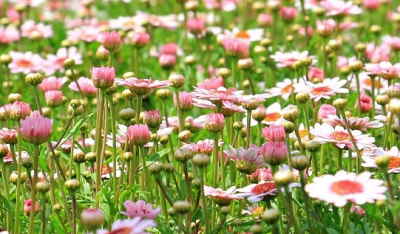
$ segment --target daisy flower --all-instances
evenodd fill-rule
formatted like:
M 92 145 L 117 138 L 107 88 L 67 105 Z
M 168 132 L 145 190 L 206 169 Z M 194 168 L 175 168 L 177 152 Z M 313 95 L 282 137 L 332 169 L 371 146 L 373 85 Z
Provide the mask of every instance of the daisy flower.
M 110 231 L 104 230 L 99 230 L 95 233 L 98 234 L 114 234 L 118 233 L 131 234 L 147 234 L 146 229 L 151 228 L 156 226 L 156 224 L 153 220 L 149 219 L 142 219 L 139 217 L 132 219 L 118 220 L 113 223 Z
M 367 117 L 361 117 L 363 118 L 357 117 L 348 117 L 347 120 L 350 128 L 362 131 L 366 131 L 371 128 L 379 128 L 383 127 L 383 123 L 377 120 L 372 120 L 372 121 Z M 345 121 L 341 118 L 335 115 L 331 115 L 324 119 L 323 118 L 323 122 L 327 123 L 332 126 L 334 127 L 339 126 L 345 127 L 346 125 Z
M 250 173 L 254 172 L 257 168 L 261 168 L 265 165 L 263 157 L 258 153 L 260 149 L 256 146 L 252 146 L 247 149 L 243 148 L 239 148 L 237 149 L 231 148 L 225 151 L 224 152 L 226 156 L 227 157 L 235 162 L 236 166 L 238 170 L 246 173 Z
M 75 82 L 70 83 L 69 88 L 74 91 L 77 92 L 82 92 L 84 95 L 91 96 L 95 95 L 97 91 L 96 87 L 94 85 L 92 80 L 88 78 L 84 77 L 81 77 Z
M 34 21 L 30 20 L 24 22 L 21 27 L 21 32 L 22 36 L 28 38 L 32 39 L 40 37 L 41 38 L 48 38 L 52 36 L 53 35 L 53 31 L 51 27 L 51 26 L 43 24 L 44 23 L 35 23 Z
M 365 65 L 365 69 L 369 75 L 379 76 L 383 78 L 388 79 L 396 78 L 400 77 L 400 63 L 393 64 L 389 62 L 385 61 L 381 61 L 383 62 L 375 63 L 370 63 Z
M 294 51 L 290 52 L 276 52 L 275 54 L 271 55 L 271 57 L 276 63 L 278 68 L 284 68 L 291 67 L 295 64 L 302 61 L 311 60 L 313 65 L 314 62 L 315 64 L 315 56 L 310 56 L 308 51 Z
M 361 8 L 355 5 L 354 6 L 352 2 L 347 2 L 340 0 L 325 0 L 320 2 L 320 6 L 327 12 L 327 16 L 339 16 L 352 15 L 359 14 L 362 12 Z
M 75 64 L 82 64 L 82 57 L 77 48 L 75 47 L 71 47 L 69 48 L 60 48 L 55 55 L 49 55 L 47 56 L 47 60 L 51 66 L 53 70 L 61 70 L 64 68 L 64 64 L 65 60 L 70 59 L 74 60 Z
M 288 100 L 288 99 L 295 89 L 295 80 L 285 79 L 282 81 L 277 83 L 275 87 L 274 87 L 269 90 L 269 94 L 273 97 L 278 96 L 284 99 L 284 100 Z
M 0 27 L 0 44 L 8 44 L 19 40 L 20 38 L 20 34 L 18 30 L 13 26 L 8 26 L 6 27 Z
M 266 197 L 269 196 L 273 196 L 277 193 L 277 189 L 275 183 L 271 181 L 267 181 L 265 182 L 261 182 L 257 184 L 251 184 L 245 187 L 236 190 L 240 193 L 237 193 L 242 196 L 247 198 L 250 202 L 257 202 L 262 200 Z
M 229 188 L 228 190 L 224 190 L 219 188 L 215 188 L 207 186 L 204 186 L 204 195 L 211 198 L 212 199 L 217 203 L 221 205 L 228 205 L 231 201 L 236 200 L 240 200 L 244 198 L 240 195 L 236 194 L 236 188 L 234 187 Z
M 348 93 L 348 89 L 342 87 L 346 85 L 346 80 L 340 80 L 340 78 L 336 77 L 334 78 L 328 79 L 324 79 L 322 82 L 318 83 L 314 83 L 307 81 L 302 81 L 298 83 L 295 87 L 295 91 L 298 93 L 300 92 L 304 93 L 308 93 L 313 100 L 317 102 L 321 99 L 329 99 L 337 94 L 341 94 Z
M 315 126 L 310 129 L 311 134 L 315 136 L 314 140 L 318 142 L 325 143 L 334 143 L 337 147 L 342 149 L 347 148 L 352 149 L 354 148 L 351 137 L 347 129 L 341 126 L 336 126 L 334 127 L 328 124 L 324 123 L 322 125 L 317 123 Z M 374 144 L 375 138 L 365 134 L 358 130 L 350 130 L 358 149 L 363 149 Z
M 14 73 L 25 73 L 25 74 L 38 71 L 42 68 L 44 61 L 38 54 L 35 54 L 31 52 L 10 52 L 9 55 L 11 56 L 12 60 L 10 64 L 8 65 L 11 72 Z
M 168 87 L 171 83 L 168 81 L 164 81 L 147 79 L 129 78 L 125 80 L 116 80 L 116 83 L 125 86 L 134 92 L 138 95 L 143 95 L 147 94 L 151 92 L 155 89 Z
M 367 72 L 361 72 L 360 74 L 359 72 L 360 90 L 362 91 L 366 91 L 364 90 L 371 91 L 372 91 L 372 87 L 374 87 L 376 92 L 379 93 L 387 89 L 388 86 L 386 82 L 384 82 L 380 79 L 374 79 L 374 81 L 373 81 Z M 351 88 L 352 90 L 356 90 L 357 88 L 357 81 L 354 77 L 354 75 L 352 75 L 352 79 Z
M 359 205 L 367 203 L 372 203 L 376 201 L 385 199 L 385 192 L 387 189 L 384 185 L 383 181 L 371 178 L 371 172 L 364 172 L 360 174 L 351 173 L 343 171 L 339 171 L 334 175 L 325 175 L 314 178 L 313 183 L 305 185 L 305 189 L 309 196 L 316 199 L 331 203 L 338 207 L 343 207 L 349 202 L 354 203 Z
M 363 167 L 372 168 L 377 168 L 378 166 L 376 165 L 375 158 L 381 156 L 388 156 L 389 158 L 388 171 L 390 173 L 400 173 L 400 152 L 398 148 L 399 147 L 394 146 L 389 150 L 383 150 L 385 149 L 379 147 L 375 149 L 371 152 L 366 152 L 368 153 L 363 154 L 363 159 L 364 161 L 362 165 Z
M 263 124 L 272 125 L 270 124 L 275 124 L 279 125 L 283 124 L 284 119 L 281 113 L 282 113 L 282 109 L 280 104 L 277 102 L 272 104 L 266 108 L 266 112 L 264 120 L 262 122 Z

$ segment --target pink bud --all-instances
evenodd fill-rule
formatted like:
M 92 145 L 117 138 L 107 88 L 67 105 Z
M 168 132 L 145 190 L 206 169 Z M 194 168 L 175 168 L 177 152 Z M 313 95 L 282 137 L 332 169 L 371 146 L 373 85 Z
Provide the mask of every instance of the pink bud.
M 168 54 L 161 54 L 159 57 L 159 62 L 162 67 L 171 67 L 175 65 L 176 63 L 176 59 L 177 61 L 176 55 Z
M 45 142 L 49 139 L 52 132 L 52 121 L 49 119 L 42 116 L 38 111 L 33 111 L 30 116 L 21 121 L 19 131 L 23 139 L 33 144 L 39 145 Z
M 325 74 L 323 70 L 319 68 L 315 67 L 310 67 L 308 72 L 308 76 L 310 80 L 315 81 L 320 81 L 324 80 Z
M 379 8 L 381 3 L 380 4 L 380 0 L 363 0 L 362 5 L 363 3 L 363 7 L 369 10 L 375 10 Z
M 232 55 L 242 57 L 248 57 L 249 55 L 249 42 L 247 41 L 235 38 L 225 38 L 224 40 L 223 38 L 222 44 L 227 53 Z
M 115 77 L 115 69 L 112 67 L 96 67 L 92 68 L 92 75 L 93 83 L 97 88 L 101 88 L 102 89 L 111 87 L 113 85 Z
M 204 19 L 200 18 L 190 18 L 187 22 L 186 26 L 189 31 L 194 34 L 198 34 L 202 33 L 205 29 L 205 23 Z
M 114 31 L 112 32 L 105 32 L 101 35 L 101 39 L 100 40 L 102 44 L 106 49 L 113 50 L 117 49 L 121 44 L 122 42 L 121 37 L 119 33 Z
M 292 20 L 297 16 L 297 12 L 296 8 L 292 7 L 282 7 L 280 10 L 280 16 L 285 20 Z
M 318 118 L 321 119 L 325 119 L 329 117 L 331 115 L 336 115 L 336 108 L 333 106 L 329 104 L 322 104 L 318 112 Z
M 138 46 L 144 46 L 150 42 L 150 35 L 146 32 L 136 32 L 138 33 L 134 33 L 132 40 L 133 44 L 137 45 Z
M 259 25 L 264 27 L 266 26 L 270 26 L 272 24 L 273 20 L 272 16 L 271 15 L 266 13 L 263 13 L 258 15 L 257 21 Z
M 28 215 L 32 212 L 36 213 L 37 212 L 40 210 L 40 206 L 38 201 L 35 202 L 35 205 L 32 200 L 33 199 L 29 199 L 24 201 L 24 212 L 27 216 Z
M 264 144 L 260 147 L 260 149 L 259 153 L 263 156 L 265 161 L 270 164 L 273 165 L 278 165 L 283 162 L 286 158 L 288 154 L 288 150 L 285 142 L 281 141 L 277 141 L 277 142 L 272 141 Z
M 187 92 L 180 92 L 179 95 L 179 106 L 181 110 L 188 110 L 192 109 L 193 105 L 192 94 Z
M 145 111 L 143 117 L 143 119 L 144 123 L 145 123 L 152 128 L 158 128 L 160 125 L 162 120 L 161 116 L 160 111 L 156 110 L 152 110 L 150 111 Z
M 178 49 L 178 45 L 175 43 L 170 43 L 163 45 L 160 49 L 160 54 L 177 55 Z
M 268 141 L 284 141 L 286 136 L 285 130 L 283 126 L 281 125 L 272 125 L 263 129 L 263 135 L 266 139 Z
M 224 127 L 224 115 L 220 113 L 212 113 L 214 114 L 209 114 L 207 117 L 207 122 L 206 122 L 204 127 L 208 130 L 213 132 L 217 132 L 221 131 Z
M 371 97 L 364 93 L 361 93 L 361 94 L 359 98 L 358 104 L 361 111 L 361 112 L 366 113 L 364 112 L 369 112 L 373 107 L 372 103 L 373 101 Z
M 58 90 L 50 90 L 45 92 L 45 98 L 47 105 L 52 107 L 57 106 L 63 103 L 64 99 L 64 96 L 62 91 Z
M 130 144 L 139 145 L 143 145 L 149 142 L 151 138 L 151 133 L 147 125 L 141 124 L 136 124 L 128 127 L 126 138 L 127 136 L 127 143 Z

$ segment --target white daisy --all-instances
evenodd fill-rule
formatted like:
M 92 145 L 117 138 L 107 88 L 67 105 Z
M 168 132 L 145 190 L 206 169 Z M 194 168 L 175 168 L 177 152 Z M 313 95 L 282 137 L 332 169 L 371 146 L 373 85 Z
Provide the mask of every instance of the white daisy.
M 377 148 L 370 152 L 363 153 L 363 161 L 364 161 L 362 165 L 363 167 L 372 168 L 377 168 L 377 166 L 375 162 L 375 158 L 381 156 L 388 156 L 389 158 L 388 171 L 390 173 L 400 173 L 400 152 L 398 148 L 399 147 L 394 146 L 389 150 L 385 150 L 382 148 Z
M 304 81 L 302 80 L 295 86 L 295 90 L 298 94 L 298 92 L 306 93 L 310 94 L 311 99 L 315 101 L 319 101 L 321 99 L 329 99 L 337 94 L 348 93 L 348 89 L 342 87 L 346 84 L 346 80 L 340 80 L 340 78 L 336 77 L 334 78 L 328 79 L 324 79 L 322 82 L 318 83 L 313 83 L 308 81 Z

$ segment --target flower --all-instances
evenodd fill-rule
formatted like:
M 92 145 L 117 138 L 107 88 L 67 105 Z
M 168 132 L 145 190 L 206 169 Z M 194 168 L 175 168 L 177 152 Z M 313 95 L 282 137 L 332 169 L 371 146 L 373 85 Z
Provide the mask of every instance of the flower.
M 128 38 L 128 42 L 141 47 L 147 45 L 150 41 L 150 35 L 146 32 L 135 32 Z
M 38 86 L 39 89 L 44 92 L 52 90 L 59 90 L 67 80 L 68 79 L 64 78 L 48 77 L 50 78 L 45 78 Z
M 305 185 L 305 189 L 309 196 L 313 198 L 331 203 L 338 207 L 342 207 L 350 202 L 360 205 L 366 203 L 372 203 L 377 200 L 382 200 L 386 198 L 384 194 L 387 189 L 383 186 L 384 182 L 376 179 L 371 179 L 371 172 L 364 172 L 357 175 L 357 174 L 344 171 L 340 171 L 333 175 L 325 175 L 314 178 L 313 183 Z
M 296 92 L 308 93 L 310 96 L 314 101 L 318 101 L 321 99 L 329 99 L 333 96 L 337 94 L 339 94 L 348 93 L 348 89 L 342 87 L 346 85 L 346 80 L 340 80 L 340 78 L 336 77 L 334 78 L 328 79 L 324 79 L 322 82 L 318 83 L 314 83 L 307 81 L 302 81 L 297 84 L 295 88 Z
M 187 92 L 180 92 L 179 95 L 178 99 L 179 107 L 182 110 L 186 111 L 192 109 L 193 105 L 193 101 L 192 94 Z
M 368 74 L 372 75 L 379 76 L 385 79 L 391 79 L 400 77 L 400 63 L 393 64 L 389 62 L 385 61 L 381 61 L 383 62 L 375 63 L 370 63 L 365 65 L 365 70 L 366 70 Z
M 308 51 L 294 51 L 290 52 L 276 52 L 275 54 L 271 55 L 271 58 L 276 62 L 277 66 L 277 67 L 282 68 L 292 67 L 296 64 L 307 60 L 311 60 L 312 64 L 315 60 L 315 56 L 310 56 Z
M 254 172 L 248 176 L 251 180 L 256 181 L 271 181 L 273 179 L 272 170 L 269 168 L 259 168 Z
M 329 104 L 324 104 L 320 106 L 318 113 L 318 118 L 321 119 L 326 119 L 330 116 L 332 115 L 336 116 L 336 108 L 333 106 Z
M 371 128 L 379 128 L 383 126 L 383 123 L 377 120 L 369 121 L 371 120 L 367 117 L 348 117 L 347 120 L 348 124 L 351 129 L 357 129 L 355 130 L 365 131 Z M 331 115 L 327 118 L 322 121 L 334 127 L 337 126 L 341 126 L 345 128 L 346 124 L 345 120 L 335 115 Z
M 242 196 L 235 194 L 236 192 L 236 188 L 234 187 L 229 188 L 228 190 L 224 190 L 219 188 L 215 188 L 208 186 L 205 185 L 204 188 L 204 195 L 211 198 L 212 199 L 218 204 L 223 205 L 228 205 L 231 201 L 235 200 L 239 200 L 243 199 Z
M 358 105 L 361 111 L 361 112 L 366 113 L 364 112 L 369 112 L 373 107 L 372 103 L 373 101 L 371 97 L 364 93 L 361 93 L 361 94 L 358 100 Z
M 277 125 L 273 124 L 268 127 L 264 128 L 262 131 L 263 135 L 266 139 L 268 141 L 284 141 L 286 136 L 285 130 L 283 126 L 281 125 Z
M 286 158 L 288 154 L 288 149 L 286 143 L 282 141 L 271 141 L 262 145 L 260 148 L 259 154 L 264 158 L 265 162 L 266 162 L 272 165 L 277 165 L 283 162 Z
M 24 139 L 29 142 L 37 145 L 41 144 L 45 142 L 49 139 L 52 132 L 52 121 L 49 119 L 42 116 L 38 111 L 35 111 L 31 113 L 32 114 L 20 122 L 20 127 L 19 132 Z
M 205 21 L 203 18 L 191 18 L 187 20 L 186 26 L 188 30 L 189 31 L 194 34 L 199 34 L 203 32 L 204 32 L 205 28 L 206 28 Z
M 207 122 L 206 122 L 204 127 L 208 130 L 213 132 L 217 132 L 221 131 L 224 127 L 225 122 L 224 119 L 224 115 L 220 113 L 213 113 L 215 114 L 211 114 L 207 115 Z
M 31 200 L 33 199 L 28 199 L 24 201 L 24 212 L 27 216 L 28 215 L 32 212 L 36 213 L 37 212 L 40 210 L 40 205 L 38 201 L 35 202 L 35 203 Z
M 147 125 L 141 124 L 134 124 L 136 125 L 129 126 L 126 133 L 127 143 L 137 145 L 143 145 L 149 142 L 151 137 L 151 133 Z
M 100 37 L 100 41 L 105 48 L 109 50 L 114 50 L 118 48 L 121 45 L 122 41 L 120 34 L 117 32 L 114 31 L 110 32 L 103 32 Z
M 67 59 L 71 59 L 72 60 L 77 64 L 82 64 L 82 57 L 77 48 L 75 47 L 70 47 L 68 48 L 60 48 L 55 55 L 51 54 L 47 56 L 47 61 L 46 59 L 47 65 L 47 73 L 50 74 L 54 73 L 56 71 L 62 71 L 64 68 L 64 64 Z
M 143 114 L 143 122 L 149 126 L 151 128 L 157 128 L 160 126 L 162 119 L 161 114 L 159 110 L 151 110 L 149 111 L 145 111 Z
M 285 20 L 292 20 L 297 17 L 297 12 L 296 8 L 292 7 L 282 7 L 279 12 L 281 17 Z
M 362 12 L 361 8 L 355 5 L 354 6 L 352 2 L 347 2 L 340 0 L 325 0 L 320 2 L 320 6 L 327 12 L 327 16 L 341 16 L 359 14 Z
M 40 71 L 42 67 L 44 62 L 43 58 L 38 55 L 31 52 L 24 52 L 26 53 L 18 52 L 10 52 L 9 55 L 11 56 L 12 60 L 10 64 L 8 66 L 11 72 L 14 73 L 22 73 L 27 74 L 33 72 Z
M 142 200 L 135 202 L 128 200 L 124 202 L 125 211 L 121 213 L 130 218 L 134 218 L 138 217 L 148 219 L 154 219 L 158 216 L 160 212 L 160 208 L 155 208 L 150 204 L 149 204 Z
M 170 82 L 168 81 L 163 81 L 147 79 L 129 78 L 125 80 L 118 80 L 117 82 L 120 84 L 125 86 L 138 95 L 143 95 L 148 94 L 154 90 L 155 89 L 160 88 L 164 88 L 170 86 Z
M 82 77 L 78 79 L 78 80 L 71 83 L 70 82 L 69 88 L 74 91 L 79 92 L 80 92 L 84 95 L 89 96 L 93 96 L 96 94 L 97 90 L 92 80 L 85 77 Z
M 53 34 L 53 32 L 51 26 L 43 24 L 44 23 L 35 23 L 34 21 L 30 20 L 28 20 L 23 23 L 21 27 L 21 33 L 23 37 L 26 37 L 31 39 L 44 38 L 48 38 L 52 36 Z
M 273 97 L 278 96 L 284 99 L 285 100 L 287 100 L 294 91 L 294 86 L 295 80 L 285 79 L 282 81 L 277 83 L 274 87 L 269 90 L 269 94 Z
M 110 231 L 104 230 L 99 230 L 95 233 L 97 234 L 147 234 L 146 229 L 157 226 L 156 225 L 156 224 L 153 220 L 147 219 L 142 219 L 138 217 L 133 219 L 118 220 L 114 222 Z
M 283 124 L 284 119 L 281 113 L 282 113 L 281 105 L 277 102 L 270 105 L 266 108 L 266 112 L 264 120 L 261 122 L 268 125 L 274 124 L 278 124 L 277 125 Z
M 176 55 L 166 54 L 161 54 L 159 57 L 159 62 L 162 67 L 171 67 L 175 65 L 176 63 L 177 58 Z
M 400 173 L 400 152 L 398 148 L 399 147 L 393 146 L 395 147 L 390 148 L 390 150 L 383 150 L 385 149 L 378 147 L 380 148 L 373 149 L 372 152 L 368 152 L 363 154 L 363 161 L 362 166 L 368 168 L 379 168 L 376 164 L 375 159 L 380 156 L 386 156 L 389 158 L 388 171 L 390 173 L 396 173 L 396 174 Z
M 259 149 L 255 146 L 252 146 L 248 148 L 247 149 L 243 148 L 234 149 L 234 148 L 229 149 L 224 152 L 227 157 L 232 160 L 236 162 L 236 167 L 241 171 L 245 173 L 250 173 L 254 172 L 257 168 L 260 168 L 264 166 L 264 162 L 263 157 L 258 154 Z
M 8 26 L 6 27 L 0 27 L 0 44 L 8 44 L 19 40 L 20 38 L 20 34 L 18 30 L 13 26 Z
M 267 181 L 265 182 L 261 182 L 257 184 L 251 184 L 245 187 L 237 189 L 239 195 L 246 197 L 250 202 L 257 202 L 262 200 L 266 197 L 269 196 L 273 196 L 276 194 L 277 190 L 275 183 L 271 181 Z
M 81 214 L 81 223 L 91 228 L 93 227 L 100 226 L 103 224 L 104 224 L 104 218 L 105 220 L 104 213 L 101 209 L 97 208 L 86 208 L 88 209 L 84 209 Z
M 222 41 L 222 45 L 227 53 L 231 55 L 236 56 L 243 58 L 248 57 L 249 55 L 249 48 L 250 46 L 248 41 L 243 40 L 235 38 L 224 38 Z
M 65 99 L 63 92 L 59 90 L 50 90 L 45 92 L 45 98 L 47 105 L 51 106 L 57 106 L 63 103 Z
M 92 68 L 92 74 L 93 84 L 98 88 L 102 88 L 100 89 L 107 88 L 108 88 L 112 86 L 114 82 L 115 76 L 115 69 L 112 67 L 96 67 Z
M 17 101 L 10 104 L 7 104 L 3 106 L 5 112 L 8 117 L 13 120 L 17 120 L 22 119 L 30 115 L 32 110 L 31 109 L 30 105 L 24 102 Z
M 376 139 L 368 135 L 363 134 L 360 130 L 351 130 L 351 134 L 351 136 L 347 130 L 341 126 L 337 126 L 333 127 L 325 123 L 321 124 L 323 125 L 317 123 L 314 127 L 310 129 L 311 134 L 315 136 L 314 140 L 323 143 L 334 143 L 338 147 L 342 149 L 345 148 L 354 149 L 354 146 L 352 142 L 352 135 L 355 143 L 358 149 L 363 149 L 370 146 L 374 143 L 375 140 Z
M 5 143 L 6 144 L 16 144 L 17 142 L 17 131 L 15 129 L 11 129 L 4 128 L 0 129 L 0 141 Z

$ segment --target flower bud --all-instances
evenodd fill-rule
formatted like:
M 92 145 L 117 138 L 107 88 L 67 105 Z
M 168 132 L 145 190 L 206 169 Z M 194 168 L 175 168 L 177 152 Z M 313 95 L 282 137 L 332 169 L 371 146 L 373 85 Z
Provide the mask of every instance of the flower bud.
M 136 113 L 136 111 L 134 109 L 130 108 L 125 108 L 121 110 L 120 109 L 119 116 L 120 118 L 126 121 L 127 121 L 135 117 Z
M 280 186 L 285 186 L 294 181 L 294 176 L 292 171 L 288 170 L 280 170 L 274 174 L 273 179 L 276 184 Z
M 275 223 L 278 219 L 280 215 L 280 213 L 278 209 L 274 208 L 270 208 L 270 209 L 265 210 L 261 217 L 262 219 L 263 220 L 270 224 L 271 224 Z
M 190 211 L 191 207 L 191 203 L 185 200 L 181 201 L 178 201 L 174 202 L 173 207 L 176 212 L 180 214 L 185 214 Z
M 185 79 L 183 75 L 182 74 L 172 73 L 169 77 L 169 81 L 171 82 L 172 86 L 176 88 L 180 88 L 184 85 Z
M 21 101 L 22 99 L 22 95 L 18 93 L 12 93 L 8 95 L 8 101 L 11 103 L 18 101 Z
M 390 99 L 390 97 L 389 96 L 385 94 L 380 94 L 382 95 L 377 95 L 376 98 L 376 102 L 380 105 L 385 105 L 389 103 Z
M 50 184 L 48 182 L 44 181 L 41 181 L 36 183 L 36 187 L 37 191 L 41 192 L 42 193 L 47 193 L 45 192 L 49 191 L 50 187 Z
M 205 167 L 209 164 L 210 160 L 209 156 L 206 154 L 195 154 L 193 157 L 192 161 L 195 166 L 201 167 Z
M 93 230 L 103 225 L 105 221 L 105 216 L 102 210 L 98 208 L 87 208 L 82 211 L 80 218 L 81 218 L 81 222 L 84 226 L 90 230 Z
M 343 98 L 339 98 L 333 101 L 333 105 L 336 109 L 340 110 L 344 109 L 347 103 L 347 100 Z
M 296 97 L 296 101 L 298 101 L 300 103 L 305 103 L 310 99 L 310 95 L 307 93 L 297 93 L 295 99 Z
M 31 85 L 35 86 L 41 83 L 44 77 L 43 76 L 41 73 L 29 73 L 29 74 L 25 76 L 25 82 Z
M 386 155 L 380 155 L 375 158 L 375 162 L 378 167 L 382 169 L 387 169 L 388 166 L 390 162 L 390 156 Z
M 77 190 L 80 186 L 80 182 L 76 179 L 70 179 L 66 181 L 65 184 L 66 188 L 70 191 L 73 192 Z
M 309 157 L 308 157 L 305 155 L 296 155 L 291 158 L 291 163 L 292 167 L 296 169 L 301 171 L 305 169 L 309 166 L 310 162 Z
M 391 112 L 395 114 L 400 114 L 400 99 L 394 98 L 392 98 L 389 102 L 387 107 L 389 112 Z

